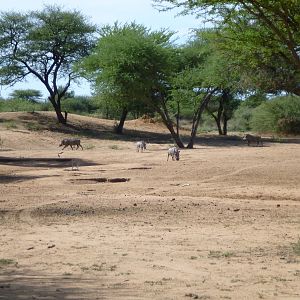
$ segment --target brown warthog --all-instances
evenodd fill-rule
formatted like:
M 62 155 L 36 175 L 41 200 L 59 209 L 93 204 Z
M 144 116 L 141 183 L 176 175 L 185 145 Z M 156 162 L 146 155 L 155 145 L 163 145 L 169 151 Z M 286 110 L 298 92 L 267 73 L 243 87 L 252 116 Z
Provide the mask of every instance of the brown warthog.
M 261 146 L 263 146 L 263 142 L 261 136 L 255 136 L 250 134 L 246 134 L 243 138 L 243 140 L 246 140 L 249 147 L 251 143 L 256 143 L 256 144 L 258 147 L 260 143 Z
M 83 146 L 82 148 L 80 139 L 63 139 L 60 144 L 59 147 L 64 146 L 62 149 L 62 150 L 69 146 L 72 148 L 73 151 L 73 146 L 77 146 L 76 151 L 80 146 L 83 151 Z

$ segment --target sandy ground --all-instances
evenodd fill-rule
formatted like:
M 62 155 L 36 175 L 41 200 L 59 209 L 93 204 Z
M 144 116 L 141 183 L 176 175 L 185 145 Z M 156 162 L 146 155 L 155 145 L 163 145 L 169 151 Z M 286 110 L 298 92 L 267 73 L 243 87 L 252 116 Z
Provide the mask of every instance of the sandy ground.
M 67 149 L 58 157 L 58 142 L 66 134 L 49 131 L 30 131 L 19 127 L 7 129 L 7 115 L 0 114 L 0 136 L 3 142 L 0 155 L 0 299 L 236 299 L 300 299 L 300 257 L 293 248 L 300 240 L 300 143 L 265 143 L 265 147 L 248 147 L 241 141 L 227 139 L 220 143 L 198 142 L 195 150 L 182 150 L 180 161 L 167 161 L 167 150 L 171 142 L 150 142 L 145 153 L 135 153 L 134 139 L 110 140 L 99 136 L 82 138 L 83 151 Z M 158 131 L 155 124 L 147 124 L 142 128 L 140 123 L 128 122 L 127 127 Z

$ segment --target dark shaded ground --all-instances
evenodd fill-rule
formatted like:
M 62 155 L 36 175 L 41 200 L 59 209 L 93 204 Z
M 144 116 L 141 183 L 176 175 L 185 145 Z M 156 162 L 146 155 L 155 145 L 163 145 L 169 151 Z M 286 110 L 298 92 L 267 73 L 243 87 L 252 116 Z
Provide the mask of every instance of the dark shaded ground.
M 99 277 L 96 279 L 87 278 L 70 274 L 65 274 L 65 276 L 59 275 L 55 276 L 51 275 L 37 273 L 30 270 L 21 271 L 7 271 L 3 272 L 0 267 L 0 299 L 6 300 L 43 299 L 51 300 L 80 299 L 110 299 L 109 294 L 109 290 L 99 281 Z M 126 291 L 126 288 L 118 286 L 114 287 L 114 294 L 119 294 L 120 297 L 128 295 L 132 296 L 132 291 Z M 1 276 L 10 277 L 12 280 L 5 280 L 5 282 L 1 280 Z
M 8 157 L 0 156 L 0 165 L 10 165 L 28 167 L 34 167 L 61 168 L 68 167 L 72 161 L 72 158 L 22 158 Z M 80 164 L 80 166 L 90 166 L 97 165 L 97 164 L 91 161 L 82 159 L 76 158 L 76 162 Z M 1 176 L 0 178 L 0 183 L 1 181 Z
M 28 180 L 32 180 L 41 178 L 54 177 L 59 177 L 56 175 L 41 175 L 37 176 L 21 175 L 23 176 L 17 175 L 0 175 L 0 184 L 3 184 L 15 182 L 19 182 Z

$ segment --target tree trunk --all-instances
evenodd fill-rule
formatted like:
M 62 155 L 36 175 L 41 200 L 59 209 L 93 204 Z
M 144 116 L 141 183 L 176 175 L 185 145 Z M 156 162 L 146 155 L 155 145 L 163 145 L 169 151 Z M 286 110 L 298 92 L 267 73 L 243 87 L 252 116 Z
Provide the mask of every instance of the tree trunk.
M 180 138 L 180 137 L 175 131 L 172 122 L 167 115 L 160 110 L 158 110 L 158 113 L 161 115 L 163 122 L 168 129 L 171 134 L 172 137 L 179 148 L 184 148 L 184 145 Z
M 188 149 L 193 149 L 195 137 L 196 137 L 197 131 L 202 114 L 208 104 L 210 100 L 212 95 L 217 89 L 213 89 L 213 90 L 209 92 L 205 95 L 204 100 L 200 103 L 198 108 L 193 118 L 193 123 L 192 127 L 190 140 L 187 146 Z
M 226 137 L 227 133 L 227 129 L 228 119 L 225 115 L 223 121 L 223 135 L 225 135 Z
M 171 134 L 172 138 L 179 148 L 184 148 L 184 145 L 180 138 L 179 131 L 180 130 L 177 130 L 177 134 L 174 129 L 173 123 L 168 113 L 168 112 L 165 101 L 164 96 L 161 94 L 155 97 L 154 94 L 151 95 L 152 99 L 152 106 L 155 111 L 160 115 L 164 124 L 167 128 Z
M 67 122 L 68 112 L 66 110 L 64 114 L 65 114 L 65 120 L 67 124 Z
M 65 118 L 63 115 L 61 110 L 60 101 L 56 102 L 55 99 L 55 97 L 50 97 L 48 98 L 52 105 L 55 111 L 57 118 L 58 122 L 62 124 L 67 124 L 67 115 L 65 115 Z
M 220 119 L 216 119 L 216 122 L 218 130 L 219 135 L 223 135 L 223 132 L 221 124 L 221 120 Z
M 123 134 L 123 129 L 124 125 L 128 112 L 127 108 L 124 107 L 122 111 L 122 112 L 118 126 L 115 128 L 115 132 L 118 134 Z
M 179 135 L 179 129 L 180 123 L 179 125 L 180 119 L 180 105 L 178 101 L 177 103 L 177 108 L 176 123 L 176 132 L 178 137 Z
M 165 104 L 163 100 L 161 103 L 162 110 L 158 109 L 158 112 L 161 116 L 164 123 L 170 132 L 172 136 L 172 137 L 179 148 L 184 148 L 184 145 L 180 138 L 179 133 L 179 131 L 176 133 L 173 126 L 173 123 L 169 116 L 166 105 Z
M 54 106 L 55 111 L 57 116 L 58 122 L 65 125 L 67 124 L 67 120 L 63 115 L 61 111 L 61 109 L 60 109 L 56 106 Z
M 216 121 L 219 133 L 219 135 L 223 135 L 223 132 L 221 123 L 222 117 L 224 110 L 224 99 L 222 94 L 219 104 L 218 113 Z

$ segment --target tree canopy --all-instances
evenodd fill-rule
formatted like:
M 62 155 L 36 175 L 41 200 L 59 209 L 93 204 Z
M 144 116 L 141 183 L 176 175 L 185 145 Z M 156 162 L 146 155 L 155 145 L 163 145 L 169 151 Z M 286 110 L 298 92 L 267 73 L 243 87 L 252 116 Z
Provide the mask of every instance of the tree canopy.
M 28 89 L 24 90 L 18 89 L 20 90 L 14 90 L 10 95 L 11 98 L 27 100 L 27 101 L 36 102 L 42 97 L 42 93 L 38 90 L 32 89 Z
M 299 75 L 300 77 L 300 58 L 299 54 L 300 38 L 299 28 L 300 26 L 300 2 L 293 0 L 231 0 L 227 1 L 219 0 L 153 0 L 161 10 L 171 9 L 175 7 L 181 7 L 183 14 L 194 14 L 198 17 L 202 17 L 211 22 L 219 29 L 219 38 L 229 55 L 228 56 L 240 67 L 239 72 L 245 75 L 244 82 L 255 87 L 273 92 L 286 91 L 300 95 Z
M 94 82 L 94 87 L 103 95 L 109 96 L 113 102 L 117 101 L 123 109 L 122 117 L 119 124 L 123 124 L 127 112 L 142 103 L 147 106 L 151 106 L 153 110 L 158 110 L 160 106 L 156 102 L 152 96 L 158 91 L 162 93 L 166 87 L 166 83 L 170 75 L 176 67 L 176 61 L 174 57 L 176 53 L 170 41 L 172 33 L 164 30 L 156 31 L 151 31 L 144 26 L 133 23 L 123 25 L 116 23 L 112 26 L 105 26 L 100 31 L 100 38 L 92 54 L 83 61 L 82 68 L 84 73 L 90 75 Z
M 61 100 L 70 86 L 71 82 L 79 78 L 79 72 L 73 67 L 80 59 L 88 55 L 94 45 L 94 34 L 96 31 L 96 26 L 89 23 L 86 18 L 77 11 L 66 11 L 57 6 L 46 6 L 42 11 L 32 11 L 24 14 L 17 12 L 2 12 L 0 18 L 0 75 L 1 85 L 13 85 L 18 82 L 23 81 L 27 76 L 32 75 L 40 81 L 45 87 L 49 94 L 49 99 L 55 109 L 59 122 L 66 123 L 65 119 L 61 112 Z

